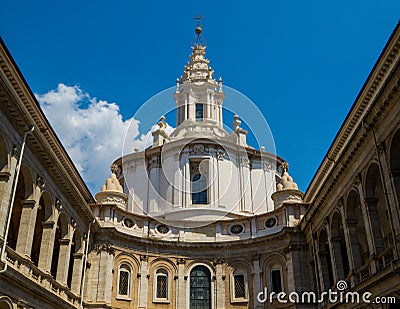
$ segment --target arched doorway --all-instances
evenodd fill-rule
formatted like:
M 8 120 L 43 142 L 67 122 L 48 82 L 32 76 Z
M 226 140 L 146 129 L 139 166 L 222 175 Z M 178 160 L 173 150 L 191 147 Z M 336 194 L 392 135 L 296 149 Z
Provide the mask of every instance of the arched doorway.
M 190 273 L 190 309 L 211 309 L 211 275 L 209 269 L 204 266 L 200 265 L 193 268 Z

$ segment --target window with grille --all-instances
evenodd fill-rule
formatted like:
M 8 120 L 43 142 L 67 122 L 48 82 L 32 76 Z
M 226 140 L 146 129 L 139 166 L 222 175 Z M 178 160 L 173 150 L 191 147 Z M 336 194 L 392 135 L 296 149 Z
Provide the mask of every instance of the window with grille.
M 164 299 L 164 300 L 168 299 L 168 276 L 165 270 L 158 270 L 156 276 L 156 299 Z
M 235 274 L 234 277 L 234 297 L 237 298 L 246 298 L 246 291 L 245 280 L 245 276 L 242 274 Z
M 119 267 L 118 280 L 118 295 L 123 296 L 129 297 L 130 295 L 130 281 L 131 275 L 130 268 L 128 265 L 124 264 Z

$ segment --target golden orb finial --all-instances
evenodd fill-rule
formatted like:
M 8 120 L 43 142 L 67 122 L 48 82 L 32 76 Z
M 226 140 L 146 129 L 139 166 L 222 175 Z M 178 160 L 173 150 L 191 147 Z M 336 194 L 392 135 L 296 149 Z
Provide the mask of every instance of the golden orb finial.
M 195 30 L 195 32 L 199 37 L 202 32 L 202 29 L 200 25 L 199 23 Z

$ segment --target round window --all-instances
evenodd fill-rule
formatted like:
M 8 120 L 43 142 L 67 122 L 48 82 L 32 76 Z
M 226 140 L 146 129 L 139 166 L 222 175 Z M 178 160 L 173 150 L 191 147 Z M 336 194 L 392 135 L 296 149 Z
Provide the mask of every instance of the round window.
M 230 232 L 233 234 L 239 234 L 243 232 L 244 230 L 244 226 L 241 224 L 235 224 L 230 227 Z
M 157 226 L 156 229 L 158 233 L 162 234 L 166 234 L 170 231 L 169 227 L 163 224 L 161 224 Z
M 132 219 L 128 218 L 124 218 L 123 221 L 122 220 L 124 226 L 128 228 L 132 228 L 134 225 L 134 221 Z
M 267 228 L 271 228 L 276 226 L 277 224 L 277 219 L 275 217 L 271 217 L 271 218 L 266 219 L 265 223 L 265 227 Z

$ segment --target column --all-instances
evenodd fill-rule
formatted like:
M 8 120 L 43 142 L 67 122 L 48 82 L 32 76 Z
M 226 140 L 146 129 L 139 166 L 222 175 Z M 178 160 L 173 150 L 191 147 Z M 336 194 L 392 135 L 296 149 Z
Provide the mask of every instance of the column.
M 148 298 L 148 281 L 147 274 L 148 256 L 146 255 L 141 255 L 140 259 L 141 259 L 140 271 L 141 275 L 140 280 L 139 298 L 138 307 L 140 307 L 147 308 Z
M 35 200 L 23 200 L 22 203 L 22 210 L 17 242 L 16 246 L 16 250 L 19 254 L 24 255 L 30 258 L 30 254 L 31 252 L 34 232 L 37 212 L 37 207 L 34 206 L 37 204 Z
M 185 266 L 186 260 L 182 258 L 178 258 L 177 260 L 178 270 L 178 276 L 176 294 L 177 292 L 177 307 L 175 308 L 186 308 L 186 286 L 184 277 L 185 275 Z
M 42 236 L 42 241 L 40 249 L 40 253 L 39 258 L 38 267 L 42 270 L 50 273 L 51 264 L 52 260 L 52 254 L 54 245 L 55 231 L 55 222 L 53 221 L 48 221 L 46 222 L 42 222 L 43 229 Z
M 77 294 L 77 296 L 80 292 L 83 267 L 83 253 L 75 253 L 73 256 L 73 269 L 71 285 L 71 292 Z
M 61 239 L 60 242 L 60 249 L 58 263 L 57 269 L 56 280 L 60 283 L 66 286 L 67 284 L 68 271 L 69 265 L 69 261 L 71 245 L 71 241 L 68 239 Z

